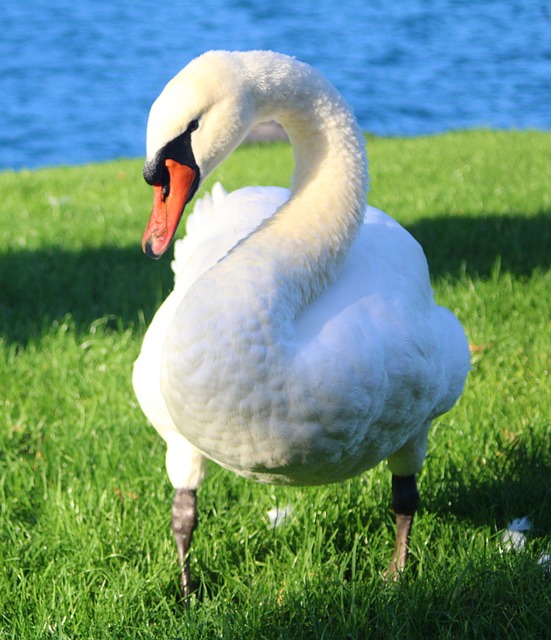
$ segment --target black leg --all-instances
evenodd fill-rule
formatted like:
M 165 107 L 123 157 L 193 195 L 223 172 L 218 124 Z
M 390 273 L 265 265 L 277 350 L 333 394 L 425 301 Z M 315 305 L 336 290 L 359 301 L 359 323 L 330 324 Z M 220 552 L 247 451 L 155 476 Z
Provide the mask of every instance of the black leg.
M 176 543 L 178 555 L 179 564 L 181 568 L 181 589 L 183 597 L 187 599 L 194 590 L 190 575 L 189 558 L 189 551 L 194 531 L 197 525 L 196 496 L 196 490 L 176 489 L 172 509 L 172 528 Z
M 386 574 L 387 579 L 396 580 L 405 568 L 407 557 L 409 540 L 413 519 L 419 503 L 419 496 L 415 476 L 400 476 L 392 475 L 392 505 L 396 515 L 396 539 L 395 548 L 392 560 Z

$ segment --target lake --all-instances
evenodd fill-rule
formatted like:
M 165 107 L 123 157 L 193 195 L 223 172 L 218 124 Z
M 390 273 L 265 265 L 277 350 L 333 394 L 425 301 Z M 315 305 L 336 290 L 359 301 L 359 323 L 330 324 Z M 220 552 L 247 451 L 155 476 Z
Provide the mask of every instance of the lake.
M 151 1 L 21 0 L 6 3 L 2 10 L 2 37 L 0 41 L 0 169 L 30 168 L 53 165 L 83 163 L 144 155 L 146 123 L 149 107 L 168 80 L 192 58 L 208 49 L 272 49 L 291 54 L 317 67 L 334 83 L 353 107 L 363 129 L 383 136 L 412 136 L 462 128 L 551 128 L 551 0 L 397 0 L 388 3 L 381 0 L 281 0 L 274 2 L 251 0 Z

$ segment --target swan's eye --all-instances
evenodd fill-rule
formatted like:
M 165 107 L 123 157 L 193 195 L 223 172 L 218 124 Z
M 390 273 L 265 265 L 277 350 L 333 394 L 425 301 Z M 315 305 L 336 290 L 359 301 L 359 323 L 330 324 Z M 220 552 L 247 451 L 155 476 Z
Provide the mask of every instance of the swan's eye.
M 188 133 L 190 133 L 198 129 L 199 125 L 199 120 L 197 119 L 193 119 L 189 124 L 187 130 Z

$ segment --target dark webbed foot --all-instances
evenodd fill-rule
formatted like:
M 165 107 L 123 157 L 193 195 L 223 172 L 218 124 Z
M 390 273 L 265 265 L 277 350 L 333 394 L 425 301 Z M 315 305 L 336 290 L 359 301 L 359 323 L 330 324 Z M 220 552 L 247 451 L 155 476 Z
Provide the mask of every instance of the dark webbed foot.
M 395 548 L 392 560 L 384 576 L 390 580 L 397 580 L 402 572 L 404 571 L 407 559 L 409 539 L 414 516 L 419 504 L 419 496 L 415 476 L 400 476 L 392 475 L 392 505 L 396 515 L 396 537 Z
M 180 489 L 176 489 L 172 509 L 172 528 L 176 543 L 178 555 L 179 564 L 181 568 L 181 580 L 180 582 L 182 595 L 186 600 L 196 588 L 191 580 L 189 561 L 189 551 L 194 531 L 197 525 L 196 496 L 196 490 Z

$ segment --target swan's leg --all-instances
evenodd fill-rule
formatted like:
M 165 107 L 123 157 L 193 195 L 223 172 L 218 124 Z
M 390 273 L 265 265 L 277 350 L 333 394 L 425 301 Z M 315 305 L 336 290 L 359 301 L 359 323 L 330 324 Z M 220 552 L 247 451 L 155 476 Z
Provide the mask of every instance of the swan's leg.
M 432 422 L 427 421 L 421 427 L 417 433 L 397 451 L 388 458 L 389 469 L 392 473 L 392 505 L 396 515 L 396 537 L 395 548 L 392 560 L 385 574 L 386 578 L 390 580 L 397 580 L 405 568 L 408 552 L 408 546 L 413 520 L 419 504 L 419 495 L 416 482 L 415 474 L 421 470 L 426 453 L 428 431 Z
M 177 433 L 172 432 L 163 434 L 167 445 L 166 466 L 169 477 L 175 489 L 175 493 L 172 508 L 172 529 L 176 544 L 179 564 L 181 569 L 181 577 L 180 584 L 183 597 L 187 600 L 195 588 L 191 579 L 189 557 L 190 546 L 197 523 L 196 490 L 203 480 L 206 472 L 206 460 L 200 451 L 191 445 L 184 437 Z
M 196 588 L 191 579 L 189 559 L 189 551 L 194 531 L 197 525 L 196 492 L 194 489 L 176 489 L 172 507 L 172 528 L 177 548 L 178 559 L 181 570 L 181 578 L 180 583 L 182 596 L 187 599 Z
M 392 560 L 385 574 L 388 580 L 396 580 L 405 568 L 407 559 L 409 539 L 415 513 L 418 507 L 419 501 L 419 495 L 416 482 L 415 475 L 402 476 L 392 475 L 392 505 L 396 515 L 396 537 L 395 548 Z

